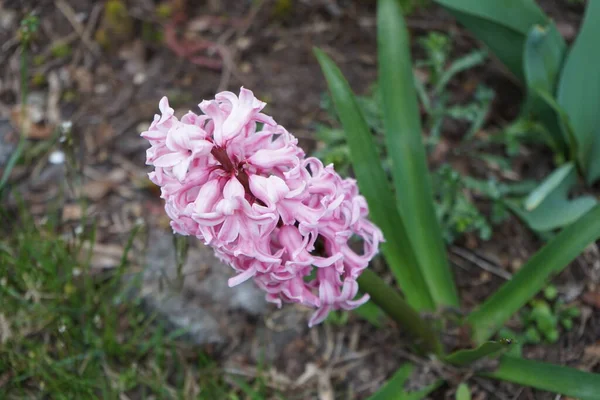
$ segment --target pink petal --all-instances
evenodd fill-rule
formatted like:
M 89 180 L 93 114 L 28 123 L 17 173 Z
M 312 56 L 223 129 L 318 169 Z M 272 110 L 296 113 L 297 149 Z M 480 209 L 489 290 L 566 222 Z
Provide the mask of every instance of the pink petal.
M 228 199 L 232 199 L 240 197 L 243 198 L 245 194 L 245 191 L 242 185 L 237 178 L 233 177 L 226 184 L 223 191 L 224 198 Z
M 158 167 L 171 167 L 181 162 L 185 157 L 185 156 L 180 153 L 168 153 L 156 159 L 153 164 Z
M 225 218 L 223 223 L 217 236 L 219 240 L 220 240 L 226 243 L 229 243 L 235 240 L 238 236 L 240 232 L 241 225 L 239 217 L 233 216 Z
M 368 294 L 364 294 L 362 297 L 356 300 L 349 300 L 345 302 L 340 304 L 341 308 L 345 309 L 346 310 L 351 310 L 359 307 L 363 305 L 369 301 L 370 300 L 370 296 Z
M 322 306 L 312 315 L 310 319 L 308 325 L 310 329 L 314 326 L 319 324 L 325 320 L 331 310 L 331 307 L 327 306 Z
M 341 259 L 343 259 L 343 254 L 339 253 L 337 253 L 327 258 L 319 257 L 314 257 L 313 261 L 313 265 L 319 268 L 323 268 L 331 266 Z
M 346 278 L 344 281 L 341 294 L 340 295 L 340 299 L 345 300 L 352 300 L 356 295 L 359 289 L 358 284 L 355 280 Z
M 168 98 L 164 95 L 159 102 L 159 108 L 162 114 L 162 116 L 158 123 L 158 124 L 162 123 L 174 115 L 174 109 L 169 106 Z
M 220 108 L 217 102 L 213 101 L 202 101 L 199 106 L 203 112 L 211 118 L 214 125 L 213 136 L 214 142 L 221 147 L 224 143 L 222 132 L 223 123 L 225 119 L 225 114 Z
M 200 189 L 198 193 L 197 197 L 195 201 L 195 213 L 203 213 L 212 212 L 217 203 L 222 197 L 220 183 L 218 179 L 212 179 L 205 183 Z
M 166 139 L 166 133 L 161 131 L 157 129 L 149 129 L 149 130 L 142 132 L 141 135 L 144 138 L 150 141 L 151 140 L 157 141 Z
M 193 219 L 203 226 L 207 226 L 212 227 L 221 224 L 226 219 L 219 213 L 214 212 L 210 213 L 196 213 L 192 215 Z
M 181 182 L 183 182 L 186 176 L 191 161 L 191 157 L 186 157 L 188 158 L 185 158 L 178 164 L 173 167 L 173 175 Z
M 262 201 L 269 206 L 275 205 L 289 193 L 289 189 L 284 180 L 276 176 L 271 176 L 267 178 L 257 175 L 251 175 L 249 181 L 250 189 L 253 194 Z
M 228 285 L 229 287 L 233 287 L 238 285 L 246 281 L 251 278 L 256 274 L 256 271 L 252 266 L 245 271 L 233 277 L 228 280 Z
M 296 154 L 296 150 L 291 146 L 276 150 L 264 149 L 258 150 L 255 154 L 248 158 L 248 162 L 257 167 L 265 169 L 269 169 L 278 166 L 284 166 L 293 167 L 298 161 Z

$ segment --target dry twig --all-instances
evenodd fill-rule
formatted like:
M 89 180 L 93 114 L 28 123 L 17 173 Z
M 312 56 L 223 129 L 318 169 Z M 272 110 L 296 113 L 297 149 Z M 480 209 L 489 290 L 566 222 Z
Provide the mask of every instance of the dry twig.
M 55 0 L 55 5 L 61 12 L 69 22 L 72 26 L 81 39 L 84 44 L 95 56 L 99 56 L 100 52 L 97 46 L 86 34 L 86 30 L 78 20 L 75 12 L 69 4 L 64 0 Z

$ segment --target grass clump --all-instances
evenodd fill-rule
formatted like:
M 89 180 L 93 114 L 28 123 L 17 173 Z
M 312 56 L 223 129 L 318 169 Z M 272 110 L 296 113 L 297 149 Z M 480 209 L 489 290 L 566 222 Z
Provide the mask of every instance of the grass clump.
M 38 224 L 24 211 L 16 215 L 0 209 L 0 231 L 0 327 L 0 399 L 96 399 L 148 398 L 167 399 L 234 399 L 247 391 L 238 384 L 230 385 L 218 365 L 199 348 L 186 343 L 181 337 L 183 331 L 170 332 L 161 321 L 144 311 L 139 301 L 125 294 L 122 284 L 127 268 L 127 255 L 123 256 L 121 265 L 107 272 L 90 270 L 91 244 L 94 240 L 94 231 L 68 240 L 58 234 L 51 223 Z M 256 382 L 245 383 L 248 388 L 256 387 Z

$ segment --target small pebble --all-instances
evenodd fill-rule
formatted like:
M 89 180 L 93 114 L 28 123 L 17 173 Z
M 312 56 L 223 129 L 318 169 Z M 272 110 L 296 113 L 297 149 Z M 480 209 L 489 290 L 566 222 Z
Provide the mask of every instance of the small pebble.
M 49 157 L 49 162 L 52 164 L 56 165 L 63 164 L 65 161 L 65 156 L 64 152 L 63 152 L 59 150 L 52 152 Z

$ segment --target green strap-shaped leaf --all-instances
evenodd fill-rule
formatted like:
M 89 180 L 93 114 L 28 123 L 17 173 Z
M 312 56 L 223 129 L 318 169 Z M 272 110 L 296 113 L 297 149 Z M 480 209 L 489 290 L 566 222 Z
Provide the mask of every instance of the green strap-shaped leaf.
M 414 365 L 407 363 L 402 365 L 378 392 L 371 396 L 368 400 L 399 400 L 403 398 L 399 396 L 404 395 L 404 385 L 411 375 L 414 369 Z
M 456 397 L 455 395 L 456 400 L 470 400 L 472 399 L 470 390 L 468 386 L 464 383 L 461 383 L 458 387 L 456 393 Z
M 402 365 L 390 379 L 378 392 L 371 396 L 368 400 L 421 400 L 427 396 L 441 385 L 443 381 L 439 380 L 417 391 L 411 392 L 406 392 L 404 389 L 405 384 L 412 374 L 414 369 L 414 365 L 407 363 Z
M 548 19 L 544 13 L 537 5 L 534 0 L 500 0 L 492 1 L 470 0 L 434 0 L 439 4 L 450 10 L 456 10 L 506 27 L 522 34 L 527 35 L 532 25 L 537 24 L 542 24 Z
M 549 144 L 554 150 L 568 157 L 567 144 L 570 140 L 562 134 L 557 113 L 536 93 L 540 90 L 551 94 L 555 92 L 567 45 L 553 22 L 546 26 L 535 25 L 530 31 L 526 39 L 524 58 L 524 71 L 528 92 L 528 98 L 524 108 L 524 112 L 535 117 L 545 125 L 549 135 Z
M 578 146 L 579 146 L 569 116 L 564 109 L 550 92 L 536 88 L 529 88 L 534 91 L 536 96 L 552 109 L 557 115 L 561 130 L 566 141 L 568 149 L 567 153 L 568 159 L 574 162 L 577 162 Z
M 440 379 L 422 389 L 414 391 L 404 393 L 404 397 L 398 398 L 401 400 L 421 400 L 427 398 L 428 395 L 441 386 L 445 382 Z
M 577 171 L 572 163 L 568 163 L 558 168 L 550 175 L 535 189 L 529 194 L 524 203 L 524 207 L 526 211 L 532 211 L 539 207 L 545 200 L 555 192 L 557 188 L 560 188 L 569 177 L 573 176 L 573 173 Z
M 596 181 L 600 176 L 600 51 L 598 51 L 598 39 L 600 35 L 600 1 L 594 0 L 588 2 L 583 24 L 579 34 L 565 62 L 558 89 L 558 102 L 564 109 L 569 117 L 575 137 L 578 143 L 578 163 L 585 173 L 588 184 Z
M 500 360 L 500 364 L 495 372 L 481 374 L 489 377 L 556 393 L 582 400 L 596 400 L 600 398 L 600 374 L 587 373 L 573 368 L 517 358 L 505 355 Z
M 478 308 L 467 317 L 467 322 L 472 326 L 472 337 L 475 342 L 481 344 L 489 338 L 515 313 L 540 291 L 547 283 L 550 278 L 561 271 L 591 243 L 600 238 L 600 204 L 596 206 L 578 220 L 564 229 L 531 258 L 516 274 Z
M 412 64 L 409 50 L 410 42 L 401 9 L 397 0 L 379 0 L 377 15 L 379 67 L 379 76 L 387 151 L 390 156 L 392 175 L 396 190 L 397 206 L 407 231 L 429 292 L 437 306 L 458 306 L 458 297 L 447 259 L 440 226 L 436 216 L 426 158 L 412 69 Z
M 498 341 L 490 341 L 486 342 L 474 349 L 466 349 L 457 351 L 445 357 L 445 359 L 448 363 L 459 366 L 465 366 L 470 364 L 485 357 L 495 357 L 499 356 L 501 352 L 508 350 L 513 341 L 509 340 L 500 340 Z
M 598 203 L 593 196 L 583 196 L 573 199 L 569 199 L 569 192 L 578 180 L 576 169 L 574 163 L 567 163 L 557 169 L 544 180 L 525 200 L 522 207 L 509 200 L 505 203 L 536 232 L 546 232 L 569 225 L 593 208 Z
M 434 0 L 439 4 L 446 8 L 451 14 L 480 40 L 485 43 L 507 68 L 520 80 L 524 81 L 523 66 L 523 50 L 525 43 L 525 39 L 531 27 L 537 24 L 544 26 L 548 23 L 548 18 L 533 0 L 497 0 L 493 1 L 471 0 Z
M 353 169 L 358 181 L 359 188 L 369 204 L 370 218 L 379 226 L 383 233 L 386 241 L 381 247 L 390 268 L 403 291 L 409 304 L 419 310 L 433 310 L 434 304 L 424 280 L 420 272 L 418 262 L 414 253 L 403 222 L 396 207 L 393 195 L 386 175 L 381 164 L 373 138 L 354 96 L 347 82 L 339 69 L 331 59 L 318 48 L 314 51 L 327 81 L 335 107 L 347 136 L 347 141 L 350 149 Z

